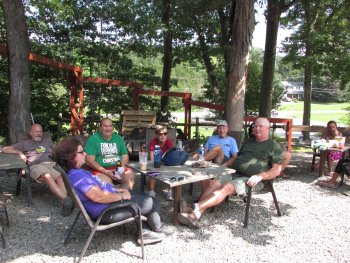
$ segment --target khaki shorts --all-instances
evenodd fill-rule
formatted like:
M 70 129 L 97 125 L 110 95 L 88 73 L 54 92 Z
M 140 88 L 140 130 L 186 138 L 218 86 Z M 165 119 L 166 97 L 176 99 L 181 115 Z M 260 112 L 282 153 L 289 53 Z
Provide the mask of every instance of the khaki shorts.
M 53 168 L 55 166 L 55 162 L 45 162 L 31 166 L 30 167 L 30 173 L 32 178 L 38 182 L 43 182 L 38 178 L 43 174 L 49 173 L 54 179 L 56 181 L 58 177 L 62 176 L 61 175 L 58 171 Z
M 248 188 L 247 184 L 246 184 L 250 177 L 242 176 L 238 176 L 235 174 L 229 174 L 231 175 L 222 176 L 217 178 L 222 185 L 227 183 L 231 183 L 234 187 L 238 196 L 242 194 L 247 193 L 248 189 Z M 257 185 L 252 188 L 252 191 L 257 192 L 258 192 L 264 189 L 265 185 L 263 182 L 259 182 Z

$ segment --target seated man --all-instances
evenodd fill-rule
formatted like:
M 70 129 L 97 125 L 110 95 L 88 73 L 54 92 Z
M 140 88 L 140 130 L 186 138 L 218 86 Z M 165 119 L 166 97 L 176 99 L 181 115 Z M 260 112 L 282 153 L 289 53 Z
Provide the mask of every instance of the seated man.
M 235 139 L 227 135 L 228 133 L 228 128 L 226 120 L 219 120 L 217 123 L 217 135 L 214 135 L 209 138 L 204 146 L 204 161 L 212 161 L 217 164 L 221 164 L 226 167 L 230 167 L 234 161 L 237 156 L 238 150 L 237 144 Z M 213 188 L 217 188 L 217 184 L 216 184 L 215 180 L 206 180 L 201 182 L 202 192 L 201 198 L 205 197 L 209 191 L 211 193 Z
M 235 139 L 227 135 L 228 129 L 227 122 L 224 120 L 219 120 L 217 123 L 217 134 L 210 137 L 204 146 L 204 158 L 207 162 L 212 160 L 218 164 L 222 164 L 227 167 L 231 166 L 235 158 L 237 157 L 238 149 Z
M 113 181 L 117 181 L 121 183 L 123 188 L 128 189 L 133 189 L 135 174 L 129 169 L 125 169 L 125 172 L 121 174 L 120 178 L 115 178 L 115 172 L 118 160 L 123 168 L 128 163 L 129 159 L 128 152 L 124 141 L 122 137 L 113 133 L 113 125 L 112 120 L 108 118 L 103 118 L 100 123 L 100 131 L 89 137 L 85 146 L 85 150 L 87 154 L 86 161 L 92 172 L 92 174 L 98 176 L 103 182 L 113 183 Z
M 23 160 L 28 163 L 31 177 L 38 182 L 45 182 L 48 186 L 50 190 L 61 202 L 63 207 L 62 212 L 63 216 L 67 216 L 70 215 L 73 207 L 73 202 L 68 196 L 60 173 L 54 169 L 55 162 L 48 157 L 52 154 L 54 146 L 50 138 L 43 138 L 42 126 L 38 124 L 32 124 L 30 131 L 30 139 L 24 140 L 13 145 L 2 148 L 4 153 L 18 153 Z
M 232 194 L 236 194 L 244 198 L 246 197 L 246 185 L 253 187 L 253 190 L 258 191 L 262 190 L 264 186 L 263 180 L 267 180 L 275 178 L 280 174 L 282 167 L 282 150 L 278 143 L 269 138 L 269 121 L 265 118 L 257 118 L 253 130 L 255 138 L 251 138 L 246 142 L 243 145 L 238 156 L 231 167 L 236 170 L 236 173 L 213 181 L 219 181 L 218 187 L 211 192 L 201 197 L 198 203 L 190 205 L 182 200 L 180 208 L 181 213 L 177 214 L 179 222 L 193 228 L 199 228 L 199 219 L 204 212 L 209 208 L 217 205 L 223 201 L 228 196 Z

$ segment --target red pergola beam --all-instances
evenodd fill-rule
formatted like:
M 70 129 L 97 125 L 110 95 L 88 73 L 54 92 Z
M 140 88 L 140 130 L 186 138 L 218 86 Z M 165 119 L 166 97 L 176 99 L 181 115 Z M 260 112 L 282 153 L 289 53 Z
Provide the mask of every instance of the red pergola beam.
M 89 82 L 99 84 L 111 85 L 118 86 L 125 86 L 138 88 L 142 88 L 144 85 L 141 83 L 125 81 L 115 80 L 111 79 L 97 78 L 89 77 L 85 77 L 83 78 L 84 82 Z

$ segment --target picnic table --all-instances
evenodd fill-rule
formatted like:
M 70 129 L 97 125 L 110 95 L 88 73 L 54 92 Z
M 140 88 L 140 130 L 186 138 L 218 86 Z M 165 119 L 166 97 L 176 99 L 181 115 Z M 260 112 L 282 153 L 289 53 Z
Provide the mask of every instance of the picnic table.
M 177 226 L 179 223 L 177 217 L 178 212 L 179 214 L 180 203 L 182 196 L 182 186 L 189 184 L 206 180 L 235 173 L 234 169 L 227 168 L 221 165 L 210 163 L 209 167 L 203 168 L 195 168 L 190 165 L 196 161 L 192 160 L 188 160 L 184 165 L 178 166 L 169 166 L 163 165 L 159 168 L 154 168 L 152 160 L 147 163 L 148 170 L 144 171 L 140 169 L 140 164 L 136 162 L 125 165 L 137 172 L 141 173 L 141 186 L 143 186 L 145 182 L 145 178 L 150 171 L 154 172 L 155 171 L 160 172 L 160 175 L 156 176 L 155 175 L 155 179 L 160 182 L 167 185 L 169 187 L 173 188 L 174 192 L 173 213 L 173 224 Z M 180 180 L 172 180 L 170 179 L 177 176 L 183 176 L 184 178 Z

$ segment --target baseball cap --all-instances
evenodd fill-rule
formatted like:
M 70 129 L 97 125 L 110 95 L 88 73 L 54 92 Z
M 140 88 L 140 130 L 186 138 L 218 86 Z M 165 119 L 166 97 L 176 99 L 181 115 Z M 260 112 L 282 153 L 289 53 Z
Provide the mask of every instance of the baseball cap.
M 218 120 L 217 122 L 217 126 L 227 126 L 227 121 L 225 120 Z

